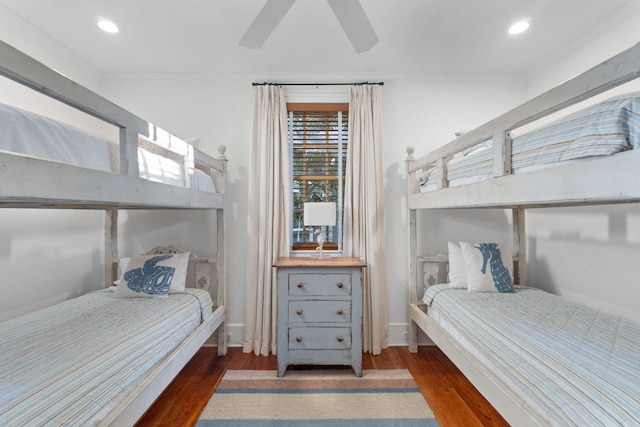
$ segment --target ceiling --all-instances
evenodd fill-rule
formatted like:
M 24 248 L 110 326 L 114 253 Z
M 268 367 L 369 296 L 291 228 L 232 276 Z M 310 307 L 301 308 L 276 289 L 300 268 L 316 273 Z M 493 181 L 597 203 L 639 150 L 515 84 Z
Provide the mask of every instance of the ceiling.
M 34 27 L 103 73 L 162 73 L 241 73 L 286 76 L 290 74 L 339 75 L 358 73 L 365 76 L 402 74 L 407 75 L 446 72 L 524 72 L 576 46 L 611 26 L 635 0 L 360 0 L 380 40 L 370 51 L 356 54 L 326 0 L 297 0 L 261 48 L 253 51 L 240 46 L 238 42 L 264 4 L 262 0 L 0 0 L 0 13 L 12 14 L 26 26 Z M 515 19 L 530 17 L 532 25 L 529 31 L 517 36 L 509 36 L 506 29 Z M 97 29 L 96 21 L 99 16 L 111 18 L 121 29 L 115 36 Z

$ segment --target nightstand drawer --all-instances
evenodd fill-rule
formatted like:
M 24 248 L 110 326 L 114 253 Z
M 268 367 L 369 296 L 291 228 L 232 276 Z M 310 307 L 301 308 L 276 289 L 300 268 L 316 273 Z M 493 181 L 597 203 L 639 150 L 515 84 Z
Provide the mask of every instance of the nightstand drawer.
M 320 273 L 292 273 L 288 275 L 289 296 L 347 296 L 351 295 L 351 274 L 347 273 L 335 273 L 324 272 Z
M 296 327 L 289 329 L 289 350 L 313 350 L 324 349 L 328 350 L 341 349 L 349 349 L 351 346 L 351 328 L 347 327 L 341 328 L 309 327 Z
M 294 300 L 289 302 L 289 310 L 288 315 L 289 323 L 346 323 L 351 322 L 351 300 L 309 301 Z

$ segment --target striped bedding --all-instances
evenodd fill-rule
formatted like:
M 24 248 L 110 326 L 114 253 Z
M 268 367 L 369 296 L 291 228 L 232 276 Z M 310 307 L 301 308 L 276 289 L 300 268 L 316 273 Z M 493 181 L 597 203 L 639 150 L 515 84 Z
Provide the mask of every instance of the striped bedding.
M 96 425 L 134 389 L 140 378 L 158 363 L 193 331 L 211 314 L 212 306 L 209 293 L 198 289 L 187 289 L 185 293 L 171 294 L 166 298 L 114 298 L 114 290 L 106 288 L 0 324 L 0 426 L 63 426 Z
M 605 156 L 640 147 L 640 93 L 633 93 L 609 99 L 560 119 L 536 130 L 513 138 L 512 143 L 512 171 L 516 173 L 560 163 L 601 156 Z M 469 149 L 466 155 L 457 156 L 448 163 L 448 176 L 451 187 L 490 178 L 493 170 L 493 150 L 491 140 L 478 145 L 476 149 Z M 427 191 L 435 187 L 435 176 L 428 171 L 420 180 L 421 191 Z
M 427 289 L 424 298 L 430 316 L 482 364 L 490 370 L 551 426 L 640 426 L 640 324 L 570 302 L 563 298 L 537 289 L 519 287 L 514 294 L 472 293 L 464 289 L 454 289 L 444 285 L 434 285 Z

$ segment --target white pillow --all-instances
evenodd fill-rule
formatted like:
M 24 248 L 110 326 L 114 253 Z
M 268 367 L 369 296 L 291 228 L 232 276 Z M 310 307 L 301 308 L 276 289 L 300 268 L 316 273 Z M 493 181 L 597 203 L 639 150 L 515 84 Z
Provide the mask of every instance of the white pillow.
M 488 292 L 511 293 L 515 292 L 513 281 L 511 273 L 512 267 L 512 258 L 510 252 L 505 250 L 501 244 L 495 243 L 478 243 L 460 242 L 460 246 L 465 261 L 467 282 L 467 289 L 471 292 Z
M 449 277 L 449 288 L 467 288 L 466 265 L 460 245 L 453 242 L 448 242 Z
M 186 280 L 189 257 L 189 252 L 177 254 L 155 255 L 142 255 L 120 260 L 120 268 L 123 273 L 119 280 L 114 283 L 117 285 L 115 297 L 147 297 L 166 296 L 171 292 L 184 292 L 186 285 Z

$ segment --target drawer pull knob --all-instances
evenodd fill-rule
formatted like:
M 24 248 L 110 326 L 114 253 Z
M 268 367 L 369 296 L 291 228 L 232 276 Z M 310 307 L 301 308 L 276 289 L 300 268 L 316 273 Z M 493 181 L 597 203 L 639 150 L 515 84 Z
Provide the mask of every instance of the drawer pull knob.
M 343 342 L 344 340 L 345 339 L 341 336 L 338 336 L 337 339 L 339 342 Z
M 302 336 L 297 336 L 296 339 L 297 342 L 301 342 L 302 340 Z
M 303 286 L 303 282 L 298 282 L 297 285 L 298 288 L 302 288 Z
M 343 310 L 344 309 L 340 308 L 337 310 L 337 314 L 339 315 L 342 315 L 343 314 Z
M 303 311 L 301 308 L 299 308 L 296 310 L 296 314 L 301 315 Z
M 338 282 L 337 285 L 338 288 L 343 288 L 343 284 L 342 282 Z

